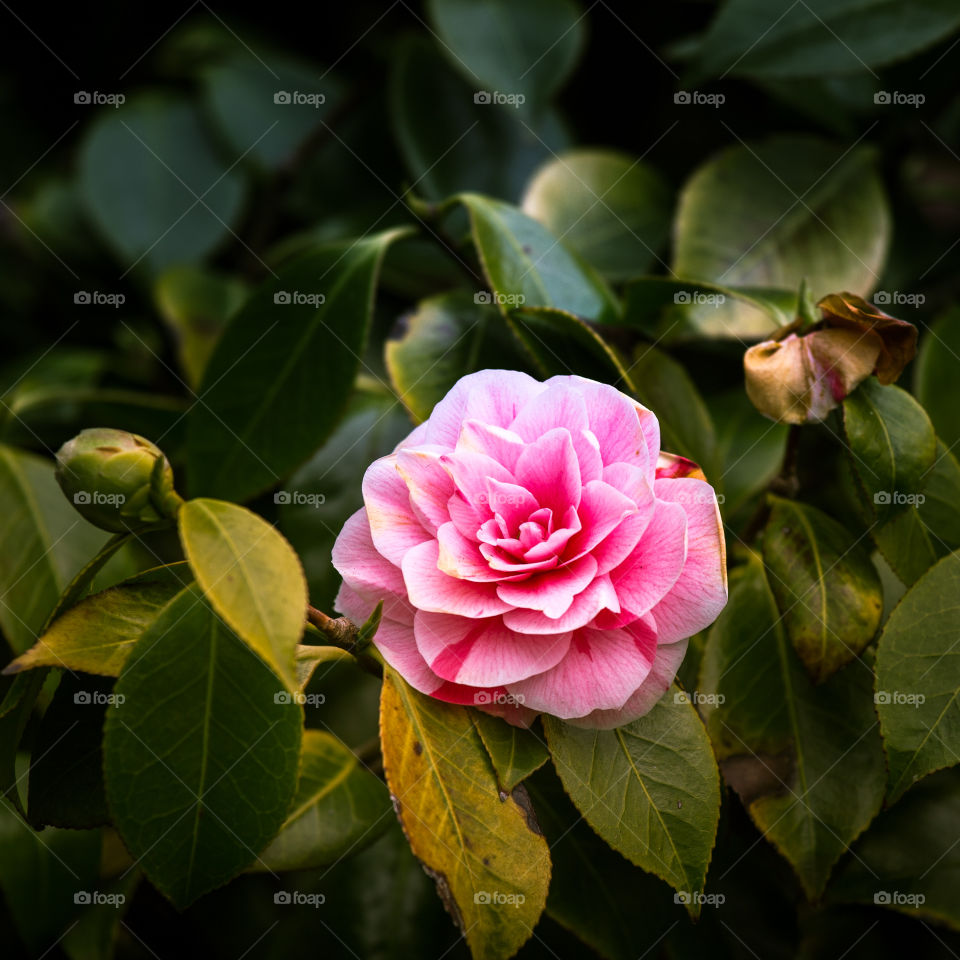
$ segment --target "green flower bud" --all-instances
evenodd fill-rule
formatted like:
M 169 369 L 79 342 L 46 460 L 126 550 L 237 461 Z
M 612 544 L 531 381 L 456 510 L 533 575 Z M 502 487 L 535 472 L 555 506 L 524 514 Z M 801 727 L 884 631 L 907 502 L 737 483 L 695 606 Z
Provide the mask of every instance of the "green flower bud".
M 98 527 L 115 532 L 128 532 L 173 517 L 182 502 L 173 485 L 173 472 L 163 452 L 151 442 L 135 434 L 108 428 L 85 429 L 61 447 L 57 454 L 56 477 L 63 492 L 85 518 Z

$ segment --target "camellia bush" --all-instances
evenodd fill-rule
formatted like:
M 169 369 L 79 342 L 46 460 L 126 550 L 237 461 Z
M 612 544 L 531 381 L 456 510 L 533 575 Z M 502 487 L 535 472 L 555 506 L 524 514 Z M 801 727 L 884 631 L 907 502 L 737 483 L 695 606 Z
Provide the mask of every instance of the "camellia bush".
M 349 12 L 322 33 L 198 5 L 176 22 L 132 9 L 118 80 L 77 74 L 66 133 L 40 111 L 5 152 L 3 322 L 0 460 L 0 951 L 5 958 L 471 958 L 886 958 L 960 956 L 960 363 L 960 103 L 956 91 L 960 7 L 945 2 L 724 2 L 619 10 L 567 0 L 430 0 Z M 58 41 L 15 16 L 6 28 L 39 38 L 52 57 Z

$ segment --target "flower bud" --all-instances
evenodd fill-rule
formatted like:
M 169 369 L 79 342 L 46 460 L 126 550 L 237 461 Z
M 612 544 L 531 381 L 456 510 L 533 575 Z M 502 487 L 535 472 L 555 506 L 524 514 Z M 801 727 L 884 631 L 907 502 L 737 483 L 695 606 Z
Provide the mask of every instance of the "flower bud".
M 881 352 L 880 338 L 870 330 L 821 329 L 800 337 L 793 332 L 782 340 L 765 341 L 748 349 L 744 358 L 747 394 L 759 411 L 774 420 L 797 424 L 823 420 L 857 385 L 873 373 Z
M 135 434 L 108 428 L 85 429 L 61 447 L 57 454 L 56 478 L 63 492 L 85 518 L 98 527 L 114 532 L 125 532 L 138 529 L 174 516 L 182 501 L 173 486 L 173 472 L 163 452 L 151 442 Z

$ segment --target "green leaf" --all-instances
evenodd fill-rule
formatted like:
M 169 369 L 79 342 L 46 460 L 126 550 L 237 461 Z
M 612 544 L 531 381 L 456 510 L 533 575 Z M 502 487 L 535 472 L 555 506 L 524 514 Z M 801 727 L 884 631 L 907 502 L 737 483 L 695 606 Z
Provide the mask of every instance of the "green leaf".
M 759 830 L 792 865 L 808 897 L 815 898 L 822 892 L 834 863 L 881 808 L 885 775 L 883 753 L 871 698 L 871 670 L 859 660 L 815 687 L 790 644 L 760 559 L 753 555 L 747 565 L 734 573 L 730 601 L 710 631 L 699 684 L 707 728 L 726 781 L 737 792 Z
M 328 119 L 341 96 L 341 84 L 332 75 L 309 64 L 261 50 L 253 56 L 248 49 L 237 49 L 235 55 L 204 69 L 201 74 L 203 98 L 208 111 L 231 149 L 231 160 L 243 160 L 263 170 L 274 170 L 292 159 L 298 147 Z
M 242 501 L 271 486 L 299 465 L 327 439 L 343 414 L 365 348 L 378 268 L 387 245 L 402 234 L 394 229 L 359 240 L 322 248 L 296 261 L 256 291 L 224 331 L 207 366 L 201 390 L 203 400 L 192 407 L 188 423 L 188 461 L 192 491 Z
M 11 802 L 18 813 L 25 818 L 19 787 L 23 777 L 17 775 L 17 754 L 24 731 L 31 717 L 35 703 L 46 678 L 46 670 L 15 677 L 5 690 L 3 699 L 0 703 L 0 795 Z
M 401 39 L 393 64 L 388 91 L 391 122 L 399 150 L 417 192 L 437 202 L 466 189 L 517 202 L 532 172 L 552 154 L 567 147 L 570 141 L 557 112 L 547 108 L 535 118 L 523 117 L 513 108 L 473 102 L 477 87 L 469 85 L 454 72 L 435 45 L 425 37 L 415 35 Z
M 195 390 L 201 382 L 204 370 L 218 339 L 230 318 L 247 298 L 246 286 L 238 280 L 195 265 L 175 267 L 166 271 L 157 279 L 154 289 L 154 296 L 161 316 L 176 338 L 180 366 L 190 387 Z
M 730 74 L 753 77 L 818 79 L 825 76 L 855 74 L 905 59 L 952 33 L 960 24 L 960 12 L 947 0 L 913 0 L 810 0 L 798 5 L 787 0 L 727 0 L 699 43 L 692 82 L 700 82 L 706 78 Z
M 511 205 L 474 193 L 464 193 L 458 197 L 470 214 L 473 239 L 497 304 L 504 310 L 514 307 L 555 307 L 586 319 L 601 321 L 614 319 L 619 314 L 619 306 L 603 281 L 585 264 L 567 250 L 546 228 Z
M 881 386 L 874 378 L 870 378 L 844 400 L 843 407 L 844 428 L 856 471 L 878 520 L 883 521 L 916 502 L 916 495 L 921 492 L 925 477 L 933 465 L 936 454 L 936 437 L 930 420 L 923 408 L 905 391 L 893 385 Z
M 195 499 L 186 502 L 178 513 L 178 524 L 184 552 L 199 585 L 215 610 L 244 642 L 275 670 L 291 691 L 296 689 L 295 659 L 297 644 L 302 634 L 308 601 L 304 576 L 298 557 L 291 546 L 276 529 L 251 511 L 237 505 L 210 499 Z
M 339 647 L 315 645 L 298 645 L 296 652 L 296 669 L 298 690 L 304 691 L 310 682 L 317 667 L 325 663 L 335 663 L 354 660 L 352 654 Z
M 878 548 L 903 583 L 909 586 L 919 579 L 939 558 L 960 547 L 960 464 L 942 441 L 938 440 L 936 458 L 922 482 L 923 493 L 917 496 L 917 504 L 908 507 L 885 522 L 872 528 L 871 533 Z
M 5 803 L 0 803 L 0 886 L 8 913 L 16 931 L 31 957 L 39 957 L 51 950 L 81 910 L 73 898 L 78 894 L 97 891 L 101 842 L 100 832 L 50 829 L 37 833 L 27 827 Z M 16 945 L 5 943 L 5 950 L 12 947 L 11 954 L 16 955 Z
M 32 747 L 28 791 L 28 810 L 30 823 L 37 829 L 47 826 L 86 829 L 108 824 L 109 818 L 103 784 L 101 747 L 104 719 L 112 691 L 112 681 L 81 674 L 64 673 L 37 729 Z
M 846 528 L 817 508 L 771 495 L 771 509 L 763 537 L 763 558 L 770 575 L 769 583 L 777 602 L 789 639 L 814 682 L 821 683 L 861 653 L 877 632 L 883 608 L 883 595 L 880 579 L 867 551 Z
M 172 264 L 197 261 L 216 247 L 238 220 L 244 192 L 242 178 L 219 159 L 197 109 L 187 101 L 157 94 L 143 94 L 129 100 L 120 108 L 101 111 L 81 147 L 79 162 L 82 197 L 90 215 L 127 270 L 141 264 L 154 272 Z
M 889 802 L 894 802 L 917 780 L 933 771 L 960 762 L 960 666 L 956 649 L 960 636 L 960 553 L 953 553 L 939 561 L 911 587 L 887 621 L 878 643 L 876 667 L 876 701 L 888 760 L 889 778 Z
M 108 711 L 104 741 L 104 769 L 109 807 L 126 846 L 154 885 L 181 909 L 210 889 L 220 886 L 252 862 L 282 825 L 296 788 L 302 721 L 301 708 L 283 693 L 280 679 L 229 630 L 207 603 L 198 585 L 191 585 L 178 595 L 138 642 L 115 687 L 117 705 Z
M 634 385 L 631 375 L 618 355 L 596 330 L 573 313 L 555 308 L 541 307 L 523 307 L 508 312 L 506 318 L 508 325 L 531 359 L 535 368 L 544 376 L 575 374 L 608 383 L 632 392 Z
M 574 0 L 428 0 L 427 7 L 431 23 L 449 60 L 476 89 L 490 87 L 484 92 L 519 95 L 529 102 L 529 109 L 534 110 L 546 102 L 563 83 L 575 65 L 585 40 L 584 14 Z M 495 104 L 487 103 L 487 109 L 497 109 Z
M 542 167 L 527 186 L 521 205 L 524 213 L 542 224 L 611 282 L 626 280 L 649 269 L 667 240 L 672 212 L 672 198 L 669 186 L 655 169 L 639 160 L 615 151 L 578 149 L 562 154 Z
M 652 346 L 642 345 L 637 348 L 636 357 L 630 369 L 631 376 L 638 386 L 635 393 L 638 399 L 656 413 L 660 420 L 662 445 L 664 449 L 688 458 L 699 464 L 710 479 L 716 473 L 716 439 L 713 421 L 696 385 L 682 365 L 665 353 Z
M 952 450 L 960 441 L 960 406 L 953 401 L 953 395 L 960 371 L 960 309 L 954 308 L 939 317 L 929 326 L 922 339 L 914 370 L 915 396 L 929 415 L 938 437 Z
M 890 214 L 871 151 L 864 147 L 850 150 L 808 137 L 781 136 L 756 144 L 743 144 L 727 149 L 700 167 L 683 188 L 676 218 L 673 272 L 679 276 L 731 286 L 797 289 L 804 277 L 816 298 L 844 289 L 865 296 L 874 288 L 885 259 L 890 235 Z M 730 302 L 720 306 L 708 305 L 695 313 L 695 324 L 714 335 L 739 337 L 758 336 L 773 331 L 767 316 Z
M 673 340 L 702 335 L 730 336 L 728 311 L 738 305 L 752 309 L 743 311 L 757 321 L 757 331 L 761 333 L 791 323 L 795 317 L 797 301 L 796 291 L 770 288 L 734 287 L 701 281 L 660 276 L 637 277 L 626 285 L 623 325 L 640 329 L 655 339 Z
M 377 838 L 390 822 L 391 807 L 388 792 L 384 784 L 360 764 L 355 755 L 334 736 L 317 730 L 306 730 L 303 737 L 299 784 L 290 812 L 279 833 L 260 855 L 254 866 L 255 870 L 277 871 L 310 869 L 330 864 L 345 856 L 358 852 Z
M 460 928 L 475 960 L 496 960 L 513 955 L 531 935 L 545 904 L 550 871 L 549 853 L 522 785 L 508 795 L 502 795 L 485 749 L 467 709 L 419 694 L 389 668 L 385 673 L 381 699 L 381 744 L 387 781 L 399 817 L 412 850 L 435 881 L 446 908 Z
M 4 540 L 10 546 L 0 552 L 0 627 L 14 653 L 21 653 L 35 642 L 48 616 L 56 605 L 61 592 L 84 564 L 107 541 L 107 535 L 81 518 L 64 496 L 54 478 L 53 464 L 33 454 L 0 445 L 0 511 L 4 517 Z
M 513 367 L 510 358 L 516 350 L 503 328 L 503 322 L 495 307 L 488 303 L 478 302 L 477 295 L 464 291 L 451 291 L 422 300 L 413 312 L 402 317 L 384 348 L 385 361 L 392 385 L 416 422 L 424 422 L 437 404 L 460 377 L 479 369 Z
M 493 765 L 501 791 L 509 792 L 547 762 L 549 755 L 546 745 L 538 734 L 531 730 L 517 727 L 496 716 L 477 710 L 472 713 L 473 721 Z
M 611 730 L 581 729 L 545 715 L 544 727 L 553 763 L 572 801 L 602 839 L 634 864 L 664 880 L 678 892 L 690 894 L 702 892 L 716 836 L 720 804 L 719 775 L 705 730 L 688 699 L 667 694 L 649 713 L 627 725 Z M 699 915 L 700 903 L 691 896 L 686 905 L 692 916 Z
M 960 817 L 960 770 L 941 771 L 918 784 L 890 809 L 883 812 L 854 848 L 854 854 L 841 865 L 827 892 L 829 902 L 879 904 L 916 918 L 923 916 L 960 930 L 960 906 L 956 894 L 956 877 L 960 867 L 960 846 L 956 842 L 956 825 Z
M 309 594 L 315 606 L 325 610 L 331 609 L 340 583 L 340 575 L 331 565 L 331 549 L 347 517 L 364 506 L 359 479 L 372 461 L 388 453 L 411 432 L 410 418 L 398 400 L 391 394 L 364 389 L 356 391 L 340 424 L 325 445 L 288 480 L 287 487 L 303 497 L 296 502 L 292 496 L 278 507 L 278 524 L 297 552 L 304 566 L 308 580 Z
M 56 619 L 35 645 L 6 667 L 4 674 L 46 667 L 59 668 L 110 677 L 118 676 L 137 639 L 157 618 L 165 606 L 191 579 L 182 572 L 168 573 L 168 568 L 158 568 L 149 574 L 136 577 L 133 582 L 121 584 L 95 594 L 81 601 Z

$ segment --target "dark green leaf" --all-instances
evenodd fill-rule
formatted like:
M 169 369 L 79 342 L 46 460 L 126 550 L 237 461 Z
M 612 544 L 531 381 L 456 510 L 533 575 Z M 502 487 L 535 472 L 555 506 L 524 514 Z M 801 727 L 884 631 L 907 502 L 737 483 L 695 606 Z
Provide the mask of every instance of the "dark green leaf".
M 243 181 L 218 158 L 197 109 L 185 100 L 148 93 L 131 99 L 119 109 L 104 109 L 88 133 L 80 152 L 80 180 L 83 199 L 92 219 L 128 270 L 142 263 L 154 272 L 174 263 L 195 262 L 211 251 L 230 231 L 240 212 L 243 194 Z
M 838 522 L 814 507 L 778 497 L 770 497 L 771 510 L 763 536 L 763 557 L 770 575 L 769 581 L 790 640 L 812 679 L 820 683 L 860 654 L 876 633 L 883 609 L 883 596 L 879 576 L 865 548 Z
M 198 585 L 185 588 L 139 641 L 114 689 L 118 705 L 109 709 L 104 740 L 104 769 L 109 807 L 127 848 L 157 888 L 181 909 L 205 892 L 226 882 L 253 861 L 283 823 L 296 787 L 302 720 L 301 708 L 286 695 L 280 679 L 228 629 L 207 604 Z
M 501 791 L 508 793 L 550 759 L 547 747 L 537 732 L 515 726 L 502 719 L 478 710 L 473 713 L 474 723 L 492 762 Z
M 312 454 L 330 435 L 345 410 L 366 341 L 378 268 L 387 245 L 402 234 L 395 229 L 346 244 L 327 247 L 304 256 L 258 289 L 225 330 L 207 366 L 201 391 L 203 399 L 192 408 L 188 425 L 188 461 L 192 491 L 240 501 L 275 484 Z
M 716 835 L 720 802 L 719 777 L 707 735 L 689 699 L 675 696 L 676 686 L 649 713 L 627 725 L 611 730 L 581 729 L 544 716 L 544 727 L 553 762 L 570 798 L 600 837 L 638 866 L 660 877 L 681 893 L 694 894 L 702 891 Z M 700 902 L 695 896 L 686 897 L 687 908 L 694 917 L 700 913 Z
M 952 309 L 941 316 L 927 328 L 918 353 L 914 372 L 916 397 L 928 413 L 938 437 L 952 450 L 960 440 L 960 404 L 954 403 L 954 391 L 960 375 L 960 309 Z
M 914 782 L 932 771 L 960 762 L 960 664 L 956 649 L 960 640 L 960 553 L 954 553 L 942 559 L 918 580 L 906 594 L 888 620 L 878 644 L 876 668 L 876 700 L 888 760 L 890 803 L 900 797 Z

